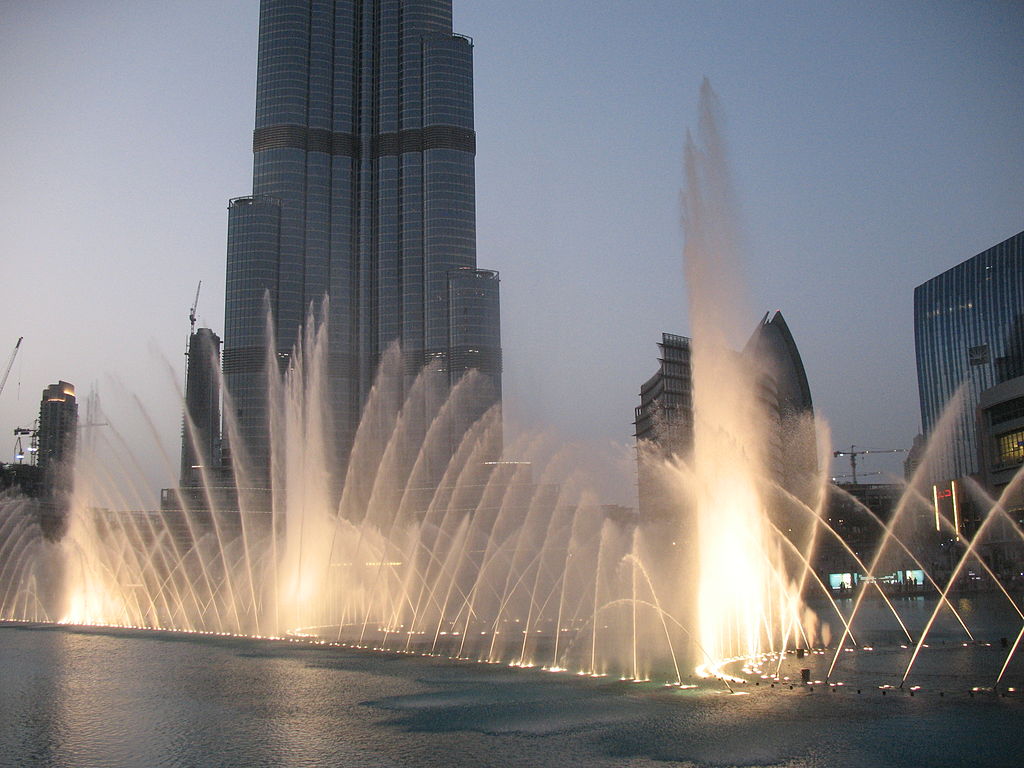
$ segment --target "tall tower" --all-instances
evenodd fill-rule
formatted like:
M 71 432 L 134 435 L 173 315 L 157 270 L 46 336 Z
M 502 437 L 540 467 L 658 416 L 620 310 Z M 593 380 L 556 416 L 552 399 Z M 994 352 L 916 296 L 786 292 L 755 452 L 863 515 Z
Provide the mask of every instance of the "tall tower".
M 497 274 L 476 271 L 472 40 L 452 32 L 451 0 L 265 0 L 261 2 L 252 196 L 233 199 L 229 206 L 226 298 L 223 368 L 241 443 L 256 482 L 268 479 L 267 359 L 285 366 L 308 318 L 328 328 L 327 377 L 330 412 L 324 415 L 336 449 L 337 486 L 381 355 L 395 342 L 401 345 L 406 386 L 425 364 L 447 373 L 449 387 L 472 365 L 490 382 L 490 404 L 500 399 Z M 452 308 L 470 311 L 487 323 L 452 327 Z M 267 313 L 275 337 L 268 354 Z M 481 290 L 467 289 L 471 273 Z M 322 299 L 330 300 L 325 318 Z
M 181 463 L 179 483 L 181 487 L 195 487 L 216 482 L 220 463 L 220 385 L 218 372 L 220 357 L 220 339 L 210 328 L 199 328 L 189 337 L 185 395 L 185 413 L 183 418 Z
M 37 462 L 44 475 L 44 482 L 50 491 L 64 490 L 70 487 L 70 469 L 76 446 L 78 414 L 75 386 L 67 382 L 61 381 L 46 387 L 43 391 L 40 405 Z

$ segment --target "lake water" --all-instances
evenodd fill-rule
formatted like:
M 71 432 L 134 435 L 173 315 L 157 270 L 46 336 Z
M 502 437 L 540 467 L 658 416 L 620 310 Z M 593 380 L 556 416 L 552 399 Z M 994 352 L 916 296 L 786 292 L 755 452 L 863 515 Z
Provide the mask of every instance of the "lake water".
M 964 681 L 943 681 L 914 695 L 865 685 L 857 693 L 855 680 L 834 692 L 827 687 L 747 686 L 740 696 L 709 687 L 686 690 L 429 659 L 272 642 L 140 633 L 86 631 L 39 625 L 0 625 L 0 766 L 444 766 L 663 766 L 667 764 L 735 766 L 1019 766 L 1024 748 L 1024 698 L 1019 694 L 970 693 Z M 936 669 L 956 665 L 963 654 L 996 654 L 995 649 L 952 647 L 932 655 Z

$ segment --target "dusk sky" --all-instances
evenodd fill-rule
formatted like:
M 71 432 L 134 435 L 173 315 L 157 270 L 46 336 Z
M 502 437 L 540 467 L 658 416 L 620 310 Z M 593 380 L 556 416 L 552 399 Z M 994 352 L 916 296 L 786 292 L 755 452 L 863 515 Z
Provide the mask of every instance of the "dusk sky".
M 1024 2 L 770 2 L 455 0 L 455 30 L 475 39 L 478 265 L 501 271 L 505 401 L 510 424 L 549 429 L 566 440 L 629 447 L 640 384 L 654 372 L 661 332 L 688 334 L 679 203 L 685 131 L 696 124 L 698 88 L 706 75 L 721 100 L 748 252 L 751 331 L 766 311 L 781 309 L 801 351 L 817 412 L 832 426 L 833 447 L 908 448 L 920 424 L 913 346 L 913 287 L 1024 228 Z M 173 483 L 179 445 L 181 384 L 190 305 L 200 279 L 199 322 L 222 333 L 227 200 L 250 193 L 258 10 L 256 0 L 145 1 L 0 0 L 0 252 L 3 258 L 0 366 L 20 336 L 26 337 L 0 400 L 0 454 L 10 462 L 14 427 L 31 425 L 43 386 L 64 378 L 84 396 L 95 383 L 112 421 L 145 468 L 151 489 Z M 165 472 L 133 397 L 143 402 L 175 469 Z M 864 457 L 862 471 L 898 471 L 899 460 Z M 629 478 L 606 501 L 635 504 Z

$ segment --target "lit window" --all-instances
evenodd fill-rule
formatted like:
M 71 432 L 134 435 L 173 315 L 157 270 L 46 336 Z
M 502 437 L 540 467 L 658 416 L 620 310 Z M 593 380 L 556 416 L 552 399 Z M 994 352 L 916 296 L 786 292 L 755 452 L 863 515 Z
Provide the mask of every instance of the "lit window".
M 1024 429 L 1022 429 L 997 436 L 998 453 L 999 463 L 1003 464 L 1024 463 Z

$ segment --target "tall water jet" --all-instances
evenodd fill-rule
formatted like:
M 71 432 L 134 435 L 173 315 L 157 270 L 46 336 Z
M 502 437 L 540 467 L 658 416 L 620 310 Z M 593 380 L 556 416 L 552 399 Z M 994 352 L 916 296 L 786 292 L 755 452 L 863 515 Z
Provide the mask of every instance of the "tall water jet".
M 689 470 L 688 513 L 684 518 L 689 540 L 696 541 L 696 612 L 702 661 L 713 670 L 722 660 L 738 657 L 752 658 L 781 642 L 786 621 L 792 618 L 794 585 L 769 527 L 768 410 L 764 407 L 756 362 L 740 353 L 749 305 L 743 293 L 743 247 L 717 98 L 706 78 L 700 90 L 698 134 L 694 137 L 688 133 L 684 154 L 685 180 L 683 207 L 685 272 L 692 332 L 694 443 Z
M 911 674 L 957 583 L 927 575 L 941 601 L 924 629 L 904 625 L 885 589 L 886 569 L 912 566 L 927 574 L 935 530 L 959 532 L 958 521 L 941 519 L 919 487 L 881 528 L 885 532 L 874 558 L 862 558 L 823 519 L 828 454 L 815 457 L 809 390 L 789 332 L 779 316 L 761 324 L 747 343 L 749 307 L 743 292 L 743 249 L 715 96 L 705 81 L 701 90 L 699 130 L 686 143 L 686 272 L 693 333 L 695 446 L 669 463 L 641 446 L 641 461 L 673 479 L 680 519 L 671 523 L 601 507 L 583 473 L 584 468 L 607 466 L 532 434 L 504 441 L 500 408 L 479 412 L 481 377 L 470 371 L 453 388 L 434 366 L 413 374 L 397 346 L 383 354 L 355 436 L 340 499 L 331 473 L 339 470 L 321 420 L 328 407 L 326 324 L 312 321 L 282 370 L 271 332 L 266 346 L 272 500 L 256 485 L 229 391 L 225 390 L 225 426 L 235 488 L 221 487 L 209 471 L 178 508 L 142 512 L 141 472 L 123 444 L 116 460 L 80 450 L 67 536 L 51 542 L 25 500 L 0 494 L 0 620 L 76 622 L 267 636 L 290 634 L 400 652 L 419 652 L 646 682 L 650 678 L 682 686 L 687 662 L 730 683 L 742 658 L 746 672 L 772 665 L 781 678 L 785 654 L 766 665 L 760 654 L 829 639 L 829 630 L 802 601 L 804 591 L 828 596 L 821 612 L 844 630 L 826 680 L 853 637 L 864 591 L 853 601 L 830 594 L 825 575 L 813 572 L 815 536 L 838 539 L 873 595 L 881 595 L 907 639 L 913 629 L 916 646 L 903 675 Z M 1022 607 L 999 585 L 1013 612 L 1006 651 L 991 677 L 1009 680 L 1024 636 Z M 992 574 L 973 543 L 956 539 L 947 572 Z M 1011 522 L 1002 498 L 983 501 L 998 518 L 981 526 L 979 536 Z M 916 529 L 923 509 L 925 537 L 905 537 L 897 525 Z M 804 399 L 781 393 L 805 389 Z

